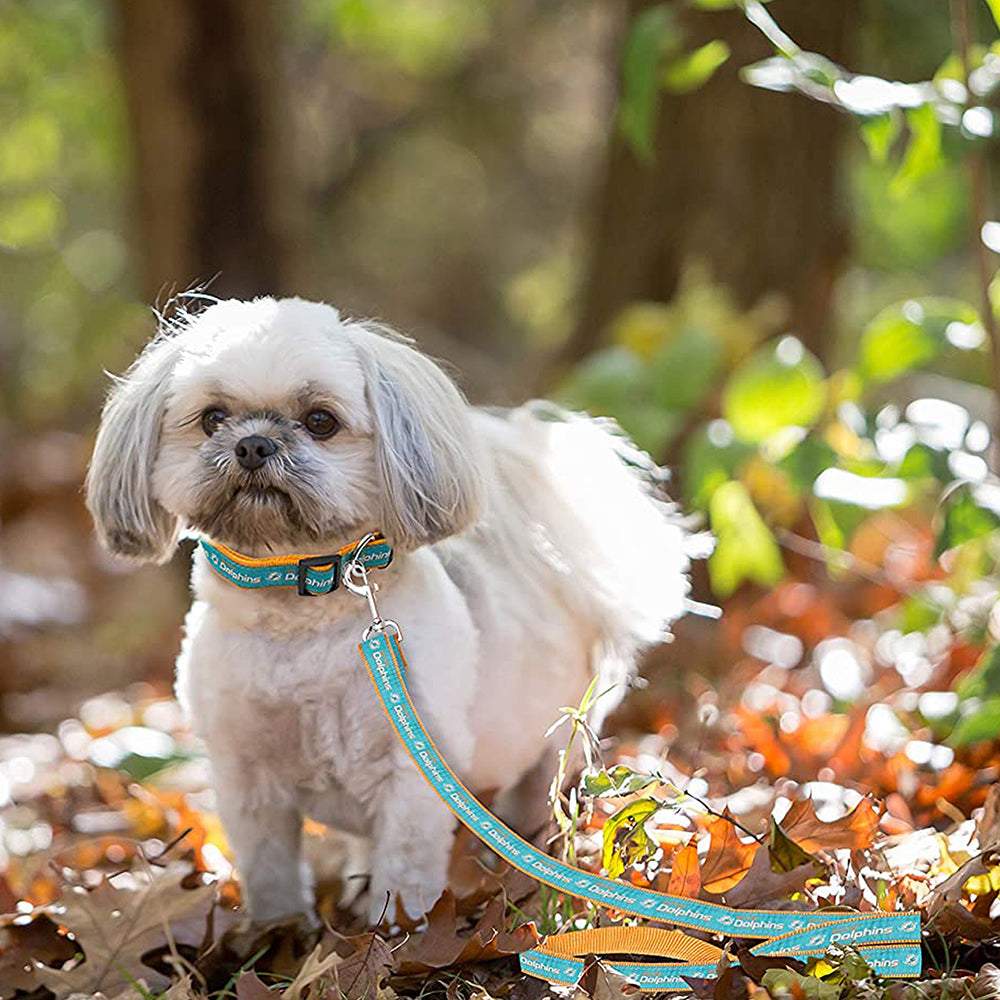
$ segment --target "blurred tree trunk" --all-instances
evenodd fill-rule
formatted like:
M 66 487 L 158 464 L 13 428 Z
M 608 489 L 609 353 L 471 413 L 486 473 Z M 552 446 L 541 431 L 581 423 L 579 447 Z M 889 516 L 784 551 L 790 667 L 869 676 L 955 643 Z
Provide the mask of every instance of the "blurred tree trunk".
M 683 266 L 694 258 L 706 262 L 714 280 L 729 286 L 741 306 L 750 306 L 764 293 L 777 290 L 788 299 L 790 327 L 820 357 L 827 353 L 832 287 L 848 249 L 845 227 L 839 212 L 838 163 L 845 121 L 834 111 L 798 95 L 766 92 L 740 81 L 739 68 L 773 53 L 765 39 L 739 12 L 683 12 L 687 50 L 721 37 L 733 50 L 730 59 L 704 87 L 683 96 L 663 93 L 657 129 L 655 162 L 642 165 L 616 131 L 610 139 L 604 178 L 595 206 L 591 260 L 578 324 L 556 364 L 562 370 L 604 342 L 608 323 L 625 304 L 638 299 L 667 301 L 674 295 Z M 857 14 L 857 0 L 775 0 L 767 9 L 798 44 L 844 63 Z M 655 0 L 628 0 L 628 21 Z
M 143 287 L 150 300 L 210 279 L 213 294 L 243 296 L 288 291 L 293 284 L 297 186 L 293 180 L 280 66 L 281 8 L 271 0 L 116 0 L 121 64 L 131 126 L 137 219 L 136 236 L 145 257 Z

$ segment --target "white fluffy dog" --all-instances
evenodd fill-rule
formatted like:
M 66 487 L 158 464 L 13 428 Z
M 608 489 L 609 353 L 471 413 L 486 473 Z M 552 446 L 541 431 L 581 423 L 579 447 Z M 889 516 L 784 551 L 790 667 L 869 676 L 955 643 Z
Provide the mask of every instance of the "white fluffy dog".
M 87 500 L 103 542 L 113 553 L 158 563 L 170 558 L 181 529 L 252 556 L 332 552 L 378 528 L 396 549 L 391 566 L 377 573 L 382 611 L 403 625 L 414 702 L 445 757 L 474 792 L 508 791 L 550 765 L 544 733 L 562 705 L 577 703 L 596 671 L 606 681 L 625 681 L 638 649 L 661 638 L 666 624 L 683 612 L 687 586 L 684 532 L 657 494 L 648 459 L 607 427 L 541 403 L 495 413 L 471 407 L 441 369 L 402 337 L 374 324 L 348 320 L 331 307 L 295 299 L 220 302 L 163 329 L 114 388 L 105 408 L 88 478 Z M 220 810 L 254 921 L 312 912 L 312 886 L 299 846 L 303 816 L 371 839 L 370 919 L 376 922 L 389 899 L 415 918 L 430 908 L 445 887 L 455 822 L 390 730 L 356 647 L 370 618 L 365 602 L 343 589 L 311 600 L 290 589 L 243 590 L 213 573 L 200 549 L 192 567 L 194 595 L 178 666 L 178 692 L 210 754 Z

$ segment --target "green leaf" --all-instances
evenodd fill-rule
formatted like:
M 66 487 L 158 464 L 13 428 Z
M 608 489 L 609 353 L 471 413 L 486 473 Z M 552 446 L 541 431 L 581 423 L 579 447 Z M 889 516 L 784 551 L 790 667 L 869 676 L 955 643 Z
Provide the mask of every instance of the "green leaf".
M 574 409 L 582 409 L 593 414 L 614 417 L 643 450 L 657 455 L 683 426 L 683 417 L 661 405 L 652 398 L 651 367 L 641 356 L 625 346 L 614 346 L 592 354 L 577 367 L 556 394 L 560 402 Z
M 942 146 L 942 128 L 932 104 L 924 104 L 905 111 L 910 131 L 910 137 L 903 160 L 889 187 L 890 194 L 894 197 L 902 197 L 910 192 L 915 182 L 936 172 L 944 165 Z
M 728 439 L 714 426 L 698 430 L 691 438 L 685 453 L 683 480 L 688 503 L 699 509 L 706 509 L 716 489 L 733 478 L 739 465 L 754 453 L 753 447 L 732 438 L 732 431 L 723 422 L 718 421 L 728 434 Z
M 948 465 L 948 452 L 944 449 L 934 448 L 923 442 L 915 442 L 907 451 L 895 472 L 897 476 L 909 481 L 935 478 L 938 482 L 945 483 L 951 480 L 952 475 Z
M 602 864 L 609 878 L 618 878 L 629 866 L 651 854 L 652 842 L 643 824 L 662 807 L 662 802 L 646 796 L 628 804 L 607 820 L 603 828 L 603 841 Z
M 780 551 L 772 533 L 758 513 L 745 487 L 740 482 L 730 481 L 716 488 L 709 504 L 711 526 L 716 537 L 716 546 L 708 562 L 709 574 L 714 593 L 721 598 L 729 597 L 744 581 L 752 581 L 764 586 L 771 586 L 779 581 L 785 573 Z
M 651 369 L 653 400 L 664 409 L 689 412 L 699 405 L 714 384 L 723 360 L 722 346 L 715 336 L 706 331 L 688 329 L 673 339 L 653 358 Z
M 942 611 L 939 607 L 929 602 L 919 594 L 914 594 L 903 601 L 899 606 L 898 628 L 904 635 L 915 632 L 925 632 L 940 622 L 942 617 Z
M 45 190 L 32 193 L 19 198 L 6 200 L 0 206 L 0 245 L 14 250 L 29 249 L 50 241 L 55 237 L 63 225 L 65 212 L 61 201 L 50 191 Z
M 968 541 L 984 537 L 1000 527 L 1000 516 L 990 507 L 984 505 L 977 499 L 980 495 L 976 488 L 968 484 L 963 484 L 950 492 L 944 502 L 944 512 L 936 543 L 935 554 L 939 556 L 946 551 Z
M 898 113 L 888 112 L 887 113 L 862 119 L 860 123 L 860 134 L 867 148 L 871 162 L 880 165 L 886 163 L 893 144 L 901 132 L 901 117 Z
M 994 21 L 998 28 L 1000 28 L 1000 0 L 986 0 L 987 6 L 988 6 L 993 17 Z
M 611 347 L 592 354 L 575 369 L 558 393 L 559 398 L 571 407 L 582 408 L 597 414 L 606 415 L 615 414 L 626 400 L 634 399 L 637 391 L 642 389 L 648 381 L 646 366 L 636 354 L 622 347 Z
M 632 794 L 658 782 L 656 777 L 635 772 L 625 765 L 618 765 L 609 770 L 585 774 L 582 781 L 583 792 L 589 796 L 608 797 Z
M 713 40 L 692 51 L 679 57 L 664 70 L 662 76 L 662 84 L 669 91 L 679 94 L 688 93 L 702 87 L 728 59 L 730 55 L 730 48 L 723 40 Z
M 643 10 L 634 20 L 625 42 L 623 54 L 623 91 L 618 113 L 618 126 L 639 160 L 648 163 L 653 159 L 653 145 L 661 84 L 660 71 L 664 54 L 678 44 L 678 40 L 673 12 L 665 3 Z
M 845 548 L 846 540 L 846 534 L 830 502 L 815 497 L 810 500 L 809 506 L 810 516 L 816 529 L 818 540 L 830 550 L 840 550 Z M 837 571 L 840 567 L 833 565 L 833 571 Z
M 762 442 L 778 431 L 790 426 L 810 427 L 822 413 L 826 397 L 826 388 L 823 369 L 819 361 L 793 337 L 784 337 L 777 344 L 764 346 L 739 366 L 730 378 L 725 390 L 722 403 L 723 413 L 738 437 L 749 442 Z
M 970 325 L 979 325 L 978 313 L 969 305 L 959 300 L 935 297 L 908 300 L 888 307 L 875 317 L 862 334 L 859 345 L 859 370 L 863 377 L 873 382 L 885 382 L 933 360 L 948 342 L 946 332 L 952 322 Z
M 951 746 L 960 747 L 986 741 L 995 741 L 1000 735 L 1000 697 L 992 697 L 983 701 L 971 712 L 961 717 L 949 737 L 948 742 Z
M 983 654 L 972 671 L 960 680 L 956 687 L 956 692 L 961 699 L 1000 697 L 1000 646 L 994 646 Z
M 829 468 L 837 465 L 837 455 L 833 448 L 820 438 L 812 435 L 806 437 L 787 455 L 778 462 L 778 466 L 789 476 L 793 484 L 801 491 L 809 490 L 822 472 Z
M 62 137 L 56 116 L 36 112 L 9 123 L 5 128 L 0 150 L 0 185 L 21 185 L 38 181 L 49 175 L 57 165 L 62 150 Z

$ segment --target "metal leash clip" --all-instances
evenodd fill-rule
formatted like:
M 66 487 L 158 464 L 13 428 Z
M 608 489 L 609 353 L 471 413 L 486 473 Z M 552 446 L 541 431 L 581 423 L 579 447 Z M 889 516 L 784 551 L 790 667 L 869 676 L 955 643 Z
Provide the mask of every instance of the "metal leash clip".
M 362 633 L 362 641 L 367 641 L 372 635 L 388 631 L 394 633 L 398 640 L 402 640 L 402 632 L 400 626 L 393 620 L 381 618 L 375 596 L 379 585 L 368 578 L 368 573 L 361 561 L 360 557 L 366 546 L 376 539 L 375 533 L 369 533 L 361 539 L 353 552 L 342 567 L 342 584 L 351 592 L 366 599 L 372 616 L 372 622 Z

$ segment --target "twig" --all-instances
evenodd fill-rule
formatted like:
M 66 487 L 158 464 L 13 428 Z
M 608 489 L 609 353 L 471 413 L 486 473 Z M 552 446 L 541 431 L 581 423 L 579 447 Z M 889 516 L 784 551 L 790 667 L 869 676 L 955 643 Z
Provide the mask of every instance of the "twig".
M 826 565 L 836 561 L 841 562 L 846 570 L 875 584 L 889 587 L 906 596 L 913 596 L 921 592 L 919 588 L 911 585 L 904 581 L 891 578 L 877 566 L 859 558 L 847 550 L 835 548 L 818 541 L 801 536 L 788 529 L 779 526 L 775 528 L 775 537 L 780 545 L 792 551 Z
M 982 322 L 990 344 L 992 365 L 992 382 L 995 404 L 993 435 L 994 447 L 1000 439 L 1000 333 L 990 298 L 991 270 L 990 252 L 981 239 L 982 228 L 990 216 L 991 201 L 985 160 L 982 151 L 977 147 L 971 150 L 968 159 L 971 190 L 971 211 L 974 247 L 982 302 Z M 963 102 L 963 109 L 969 108 L 970 96 L 969 88 L 971 36 L 969 0 L 951 0 L 950 4 L 953 40 L 961 60 L 965 96 Z
M 708 814 L 720 819 L 723 819 L 729 822 L 735 827 L 754 839 L 758 843 L 764 845 L 764 840 L 763 835 L 755 834 L 731 815 L 720 813 L 699 797 L 687 791 L 676 789 L 679 795 L 693 800 L 699 804 Z M 671 787 L 677 788 L 672 782 L 663 782 Z

